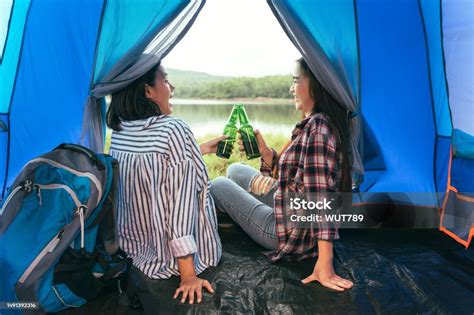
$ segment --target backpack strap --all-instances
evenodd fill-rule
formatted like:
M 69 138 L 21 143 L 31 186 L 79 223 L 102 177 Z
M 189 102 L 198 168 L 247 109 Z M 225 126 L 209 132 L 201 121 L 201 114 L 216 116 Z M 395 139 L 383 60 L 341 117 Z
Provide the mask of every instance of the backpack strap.
M 103 281 L 107 281 L 117 276 L 122 273 L 127 273 L 132 265 L 132 258 L 127 257 L 126 253 L 119 249 L 116 254 L 111 257 L 110 260 L 105 262 L 106 264 L 105 272 L 101 278 Z
M 104 204 L 104 208 L 101 213 L 98 217 L 93 224 L 96 224 L 100 222 L 99 231 L 100 237 L 104 244 L 105 251 L 110 255 L 112 255 L 116 253 L 119 247 L 118 242 L 118 237 L 116 225 L 116 196 L 118 191 L 119 169 L 119 164 L 114 158 L 112 161 L 112 171 L 113 175 L 112 180 L 112 186 L 107 199 Z M 102 216 L 104 218 L 98 218 Z

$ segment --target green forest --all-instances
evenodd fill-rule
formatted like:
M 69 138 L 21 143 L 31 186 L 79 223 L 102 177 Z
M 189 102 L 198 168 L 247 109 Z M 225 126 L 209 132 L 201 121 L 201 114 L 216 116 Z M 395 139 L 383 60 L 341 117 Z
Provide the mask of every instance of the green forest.
M 247 98 L 255 98 L 259 97 L 274 98 L 282 98 L 287 99 L 291 97 L 289 90 L 292 80 L 290 75 L 280 75 L 260 77 L 236 77 L 214 76 L 205 73 L 168 69 L 168 76 L 170 81 L 176 88 L 174 96 L 179 98 L 212 99 Z

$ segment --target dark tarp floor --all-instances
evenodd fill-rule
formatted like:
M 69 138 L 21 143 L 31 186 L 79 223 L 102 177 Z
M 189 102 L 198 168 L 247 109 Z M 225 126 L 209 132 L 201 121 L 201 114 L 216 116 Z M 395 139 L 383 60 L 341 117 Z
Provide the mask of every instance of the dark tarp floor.
M 178 278 L 163 281 L 163 285 L 156 297 L 160 304 L 159 310 L 154 310 L 154 314 L 217 314 L 222 313 L 255 314 L 314 314 L 318 313 L 345 314 L 397 313 L 474 314 L 474 250 L 465 248 L 441 232 L 433 230 L 340 230 L 341 240 L 335 243 L 335 268 L 337 273 L 352 280 L 355 286 L 349 291 L 338 293 L 324 288 L 317 284 L 301 285 L 300 280 L 311 273 L 315 261 L 270 263 L 261 253 L 263 249 L 257 245 L 226 217 L 220 213 L 220 232 L 224 250 L 222 259 L 218 267 L 206 270 L 203 277 L 211 281 L 216 290 L 215 295 L 206 294 L 201 305 L 182 305 L 171 298 L 178 284 Z M 78 309 L 72 309 L 61 312 L 62 314 L 142 314 L 142 311 L 129 309 L 126 297 L 114 293 L 91 302 Z

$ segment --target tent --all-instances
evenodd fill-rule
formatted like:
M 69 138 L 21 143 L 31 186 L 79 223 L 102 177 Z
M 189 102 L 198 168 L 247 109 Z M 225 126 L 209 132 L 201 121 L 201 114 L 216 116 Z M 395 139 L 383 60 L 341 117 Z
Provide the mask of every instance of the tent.
M 377 3 L 368 0 L 344 1 L 275 0 L 267 2 L 283 29 L 309 63 L 322 82 L 350 111 L 354 125 L 353 140 L 354 171 L 360 192 L 383 192 L 391 203 L 415 205 L 420 209 L 431 209 L 429 222 L 416 227 L 433 227 L 433 221 L 445 232 L 467 247 L 474 234 L 474 183 L 473 136 L 474 132 L 473 51 L 473 2 L 468 0 L 453 1 L 429 0 L 400 0 Z M 25 162 L 63 142 L 84 143 L 97 150 L 103 147 L 105 106 L 100 99 L 139 76 L 154 61 L 142 58 L 144 51 L 161 60 L 185 34 L 204 5 L 203 1 L 164 1 L 150 0 L 82 1 L 4 0 L 0 8 L 0 178 L 0 192 L 2 197 Z M 366 196 L 354 201 L 359 205 L 369 205 L 379 198 Z M 438 219 L 438 209 L 444 211 Z
M 402 209 L 428 210 L 429 222 L 424 221 L 414 227 L 437 227 L 467 248 L 474 234 L 474 60 L 474 2 L 469 0 L 386 0 L 268 0 L 269 8 L 325 87 L 348 109 L 353 132 L 352 149 L 355 191 L 362 193 L 354 203 L 358 206 L 380 208 L 380 202 Z M 104 96 L 129 83 L 146 71 L 155 60 L 163 58 L 186 33 L 206 1 L 176 0 L 2 0 L 0 6 L 0 191 L 3 197 L 17 173 L 27 161 L 63 142 L 83 143 L 96 150 L 102 150 L 104 138 Z

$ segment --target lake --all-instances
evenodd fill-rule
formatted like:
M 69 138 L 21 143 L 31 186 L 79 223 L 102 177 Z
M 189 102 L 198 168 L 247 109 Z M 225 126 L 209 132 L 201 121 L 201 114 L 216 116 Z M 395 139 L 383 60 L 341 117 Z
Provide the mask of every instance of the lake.
M 219 101 L 172 99 L 173 107 L 173 116 L 180 118 L 189 124 L 196 137 L 199 137 L 212 134 L 220 134 L 222 133 L 233 106 L 234 102 L 228 101 Z M 277 134 L 290 137 L 292 131 L 296 123 L 300 118 L 295 109 L 293 104 L 277 104 L 253 102 L 249 104 L 242 102 L 248 115 L 251 124 L 255 129 L 259 129 L 263 135 L 268 134 Z

